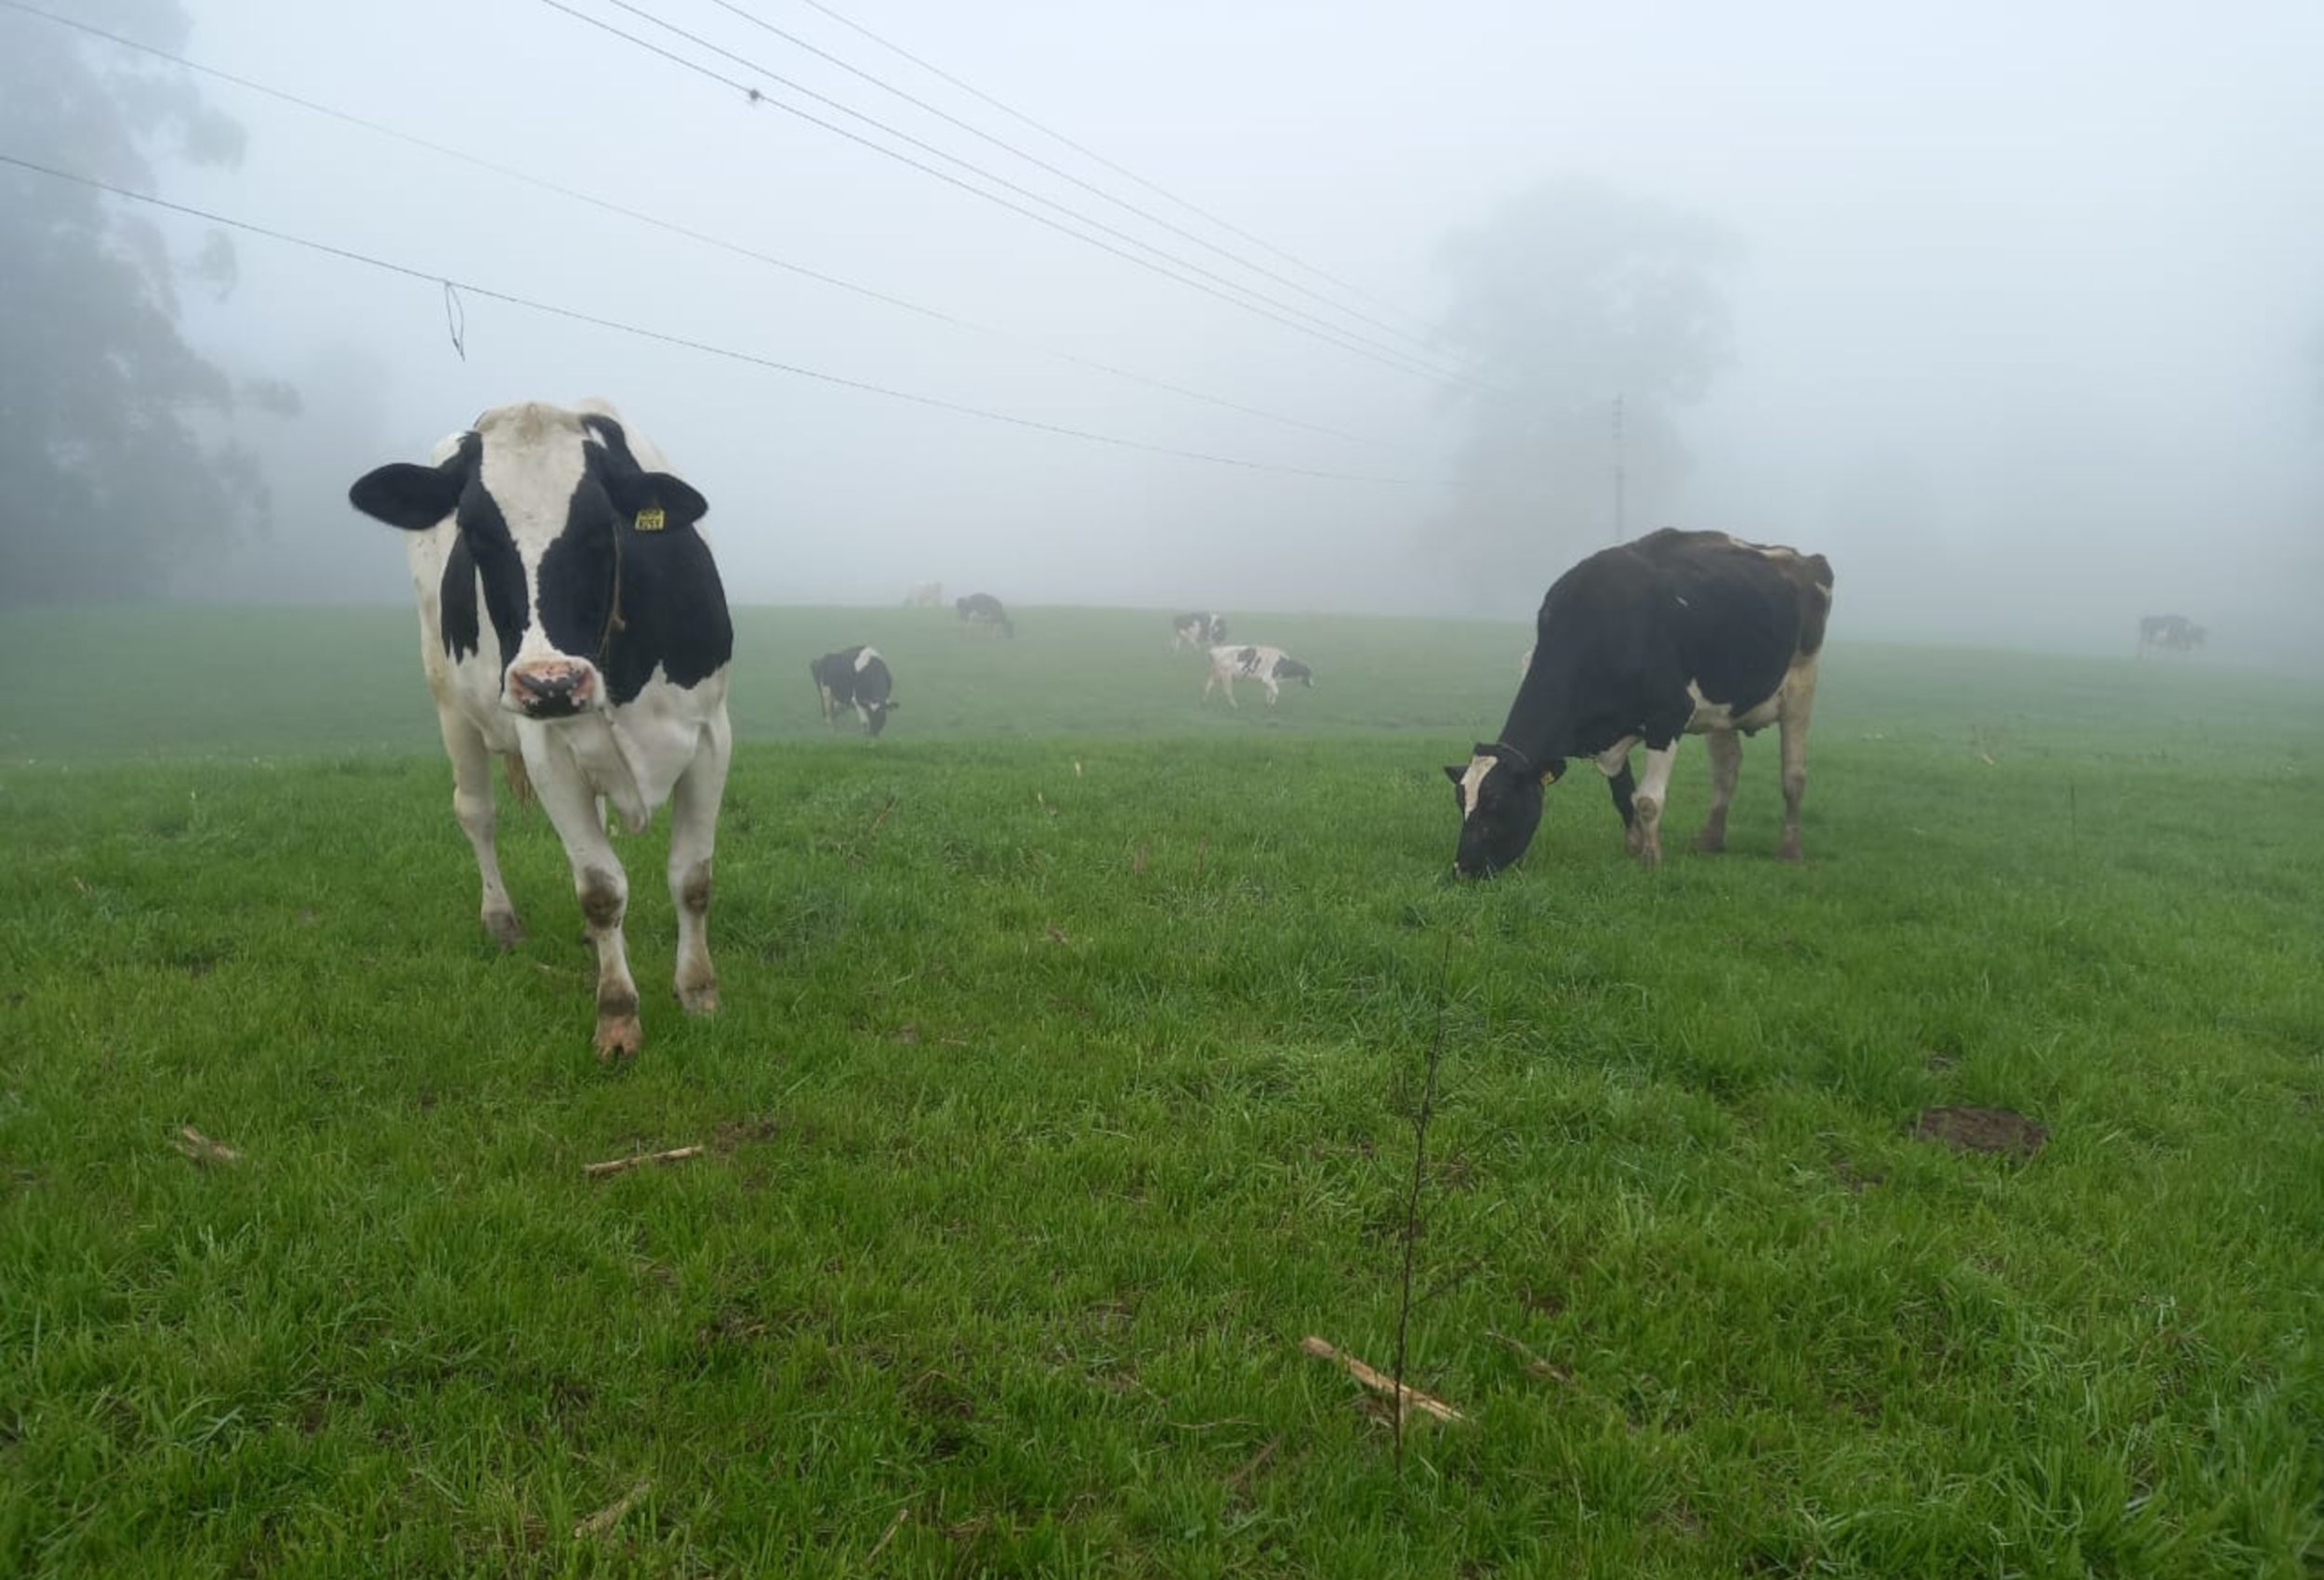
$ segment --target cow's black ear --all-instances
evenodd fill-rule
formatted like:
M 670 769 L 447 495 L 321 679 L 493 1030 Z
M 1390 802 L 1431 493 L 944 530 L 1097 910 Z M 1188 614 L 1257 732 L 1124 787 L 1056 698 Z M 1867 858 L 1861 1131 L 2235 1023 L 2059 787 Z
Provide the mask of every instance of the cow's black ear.
M 1475 744 L 1473 750 L 1476 756 L 1498 757 L 1498 753 L 1493 744 L 1480 742 Z
M 625 474 L 609 472 L 605 485 L 622 519 L 634 523 L 640 515 L 662 511 L 664 527 L 691 526 L 706 515 L 708 507 L 704 496 L 683 481 L 668 473 L 638 471 Z
M 403 462 L 387 464 L 363 475 L 349 490 L 350 502 L 356 509 L 383 522 L 410 532 L 433 528 L 456 508 L 469 475 L 468 454 L 464 446 L 462 452 L 433 467 Z
M 1446 765 L 1444 770 L 1447 779 L 1457 786 L 1463 783 L 1465 775 L 1465 767 Z

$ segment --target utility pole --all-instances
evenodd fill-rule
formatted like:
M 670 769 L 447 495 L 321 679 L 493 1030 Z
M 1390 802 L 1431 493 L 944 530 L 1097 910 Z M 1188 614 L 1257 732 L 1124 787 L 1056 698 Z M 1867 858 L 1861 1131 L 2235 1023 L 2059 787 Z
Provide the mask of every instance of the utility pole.
M 1614 542 L 1618 545 L 1626 540 L 1626 481 L 1623 442 L 1623 397 L 1618 394 L 1613 401 L 1612 415 L 1614 499 Z

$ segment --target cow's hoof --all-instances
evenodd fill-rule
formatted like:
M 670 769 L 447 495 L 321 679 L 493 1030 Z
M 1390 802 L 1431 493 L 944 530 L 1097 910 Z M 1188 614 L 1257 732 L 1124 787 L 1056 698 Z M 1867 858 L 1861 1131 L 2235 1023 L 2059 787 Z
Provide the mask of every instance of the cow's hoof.
M 681 1007 L 690 1014 L 700 1016 L 715 1015 L 719 1010 L 720 1001 L 717 981 L 713 981 L 696 985 L 678 984 L 676 990 Z
M 1723 853 L 1726 848 L 1723 835 L 1714 835 L 1705 831 L 1695 838 L 1692 848 L 1698 852 L 1708 854 Z
M 489 935 L 503 951 L 511 951 L 526 937 L 523 926 L 513 911 L 484 914 L 483 924 Z
M 1642 866 L 1648 869 L 1658 868 L 1662 861 L 1662 852 L 1657 845 L 1650 845 L 1639 849 L 1638 858 Z
M 641 1029 L 637 1015 L 601 1017 L 595 1034 L 595 1047 L 601 1063 L 609 1064 L 634 1058 L 641 1047 Z
M 1797 865 L 1804 861 L 1801 842 L 1796 838 L 1787 838 L 1781 842 L 1777 854 L 1779 860 Z

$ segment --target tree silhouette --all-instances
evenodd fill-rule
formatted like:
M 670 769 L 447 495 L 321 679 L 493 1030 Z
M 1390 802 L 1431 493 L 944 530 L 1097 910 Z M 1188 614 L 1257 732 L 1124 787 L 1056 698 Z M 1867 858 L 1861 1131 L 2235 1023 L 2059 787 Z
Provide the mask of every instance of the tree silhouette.
M 7 258 L 7 299 L 0 323 L 0 608 L 43 601 L 153 598 L 167 590 L 174 566 L 265 515 L 265 496 L 254 464 L 240 451 L 204 442 L 190 418 L 231 411 L 235 394 L 227 375 L 191 350 L 178 331 L 179 279 L 231 289 L 234 256 L 224 236 L 212 234 L 191 259 L 175 259 L 157 228 L 91 190 L 13 167 L 0 167 L 0 258 Z M 206 108 L 183 75 L 22 13 L 0 13 L 0 146 L 54 167 L 139 190 L 152 190 L 155 159 L 169 154 L 199 163 L 233 164 L 243 149 L 239 125 Z M 190 24 L 178 0 L 94 0 L 76 9 L 94 24 L 165 47 L 179 47 Z
M 1617 537 L 1615 406 L 1618 399 L 1626 536 L 1663 525 L 1685 461 L 1675 413 L 1702 396 L 1729 359 L 1730 318 L 1715 275 L 1737 250 L 1726 234 L 1710 221 L 1578 178 L 1548 180 L 1512 199 L 1482 223 L 1447 236 L 1438 260 L 1453 289 L 1441 331 L 1470 380 L 1454 393 L 1470 424 L 1457 467 L 1461 488 L 1453 507 L 1428 529 L 1471 605 L 1498 608 L 1518 590 L 1534 599 L 1559 570 Z

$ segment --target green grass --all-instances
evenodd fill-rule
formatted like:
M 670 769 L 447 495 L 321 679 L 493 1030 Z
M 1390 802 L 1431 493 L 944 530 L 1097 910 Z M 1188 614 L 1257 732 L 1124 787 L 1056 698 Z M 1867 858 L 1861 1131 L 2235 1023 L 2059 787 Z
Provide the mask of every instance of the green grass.
M 1748 746 L 1730 855 L 1630 865 L 1603 793 L 1565 785 L 1525 868 L 1483 887 L 1447 881 L 1456 813 L 1439 769 L 1499 726 L 1524 634 L 1495 626 L 1300 617 L 1242 623 L 1315 662 L 1319 687 L 1230 715 L 1154 613 L 1028 610 L 1016 643 L 974 640 L 926 612 L 748 612 L 713 929 L 727 1008 L 697 1022 L 675 1007 L 661 827 L 627 842 L 647 1047 L 626 1072 L 592 1060 L 587 955 L 558 846 L 537 813 L 504 818 L 504 862 L 533 939 L 507 957 L 488 947 L 405 612 L 57 615 L 0 620 L 0 1573 L 94 1574 L 2315 1575 L 2324 1471 L 2324 724 L 2301 683 L 2175 665 L 1836 647 L 1820 698 L 1802 869 L 1778 865 L 1772 736 Z M 1310 1333 L 1385 1367 L 1393 1353 L 1415 1083 L 1441 1027 L 1444 1085 L 1429 1142 L 1410 1375 L 1472 1419 L 1412 1431 L 1401 1482 L 1390 1431 L 1345 1376 L 1299 1351 Z M 815 652 L 868 637 L 891 657 L 905 704 L 881 742 L 825 736 L 803 669 Z M 1918 1112 L 1942 1102 L 2009 1107 L 2050 1128 L 2028 1162 L 1956 1153 L 1910 1135 Z M 584 1162 L 699 1142 L 706 1158 L 594 1181 Z M 199 1167 L 166 1144 L 188 1123 L 244 1151 L 239 1165 Z M 1684 759 L 1671 815 L 1688 828 L 1707 794 L 1700 749 Z M 643 1479 L 652 1489 L 608 1534 L 574 1529 Z

